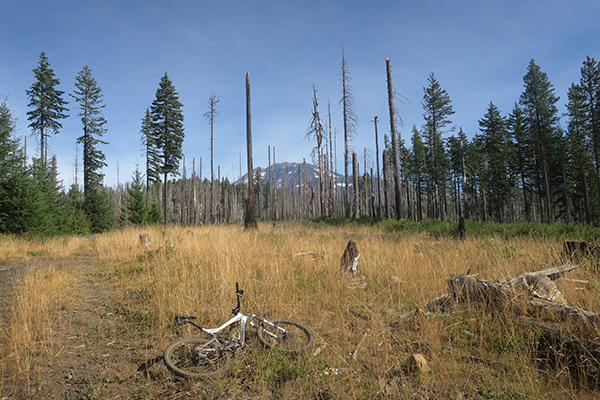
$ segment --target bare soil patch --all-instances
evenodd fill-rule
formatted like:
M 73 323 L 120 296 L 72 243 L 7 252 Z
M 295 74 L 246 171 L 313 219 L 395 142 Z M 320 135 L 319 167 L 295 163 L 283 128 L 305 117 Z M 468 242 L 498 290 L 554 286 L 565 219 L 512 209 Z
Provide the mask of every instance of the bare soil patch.
M 72 300 L 70 304 L 52 311 L 51 320 L 53 333 L 50 359 L 43 361 L 33 369 L 34 373 L 3 377 L 5 383 L 0 399 L 120 399 L 177 398 L 184 393 L 194 392 L 188 383 L 171 378 L 160 360 L 161 348 L 155 348 L 147 338 L 127 332 L 127 316 L 120 312 L 115 294 L 119 289 L 95 261 L 85 256 L 70 260 L 46 260 L 17 265 L 3 265 L 0 269 L 0 304 L 3 329 L 9 325 L 14 288 L 29 269 L 42 268 L 69 269 L 77 278 L 77 283 L 71 295 Z

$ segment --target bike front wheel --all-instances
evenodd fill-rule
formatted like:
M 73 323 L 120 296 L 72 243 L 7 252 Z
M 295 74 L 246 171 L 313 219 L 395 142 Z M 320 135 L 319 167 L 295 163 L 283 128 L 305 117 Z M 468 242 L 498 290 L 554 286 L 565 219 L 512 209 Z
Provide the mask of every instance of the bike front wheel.
M 169 345 L 165 351 L 164 356 L 164 360 L 167 367 L 175 374 L 181 377 L 188 378 L 205 378 L 215 377 L 224 373 L 231 366 L 231 356 L 229 352 L 223 350 L 220 344 L 215 341 L 209 342 L 209 340 L 201 338 L 184 338 L 176 341 Z
M 287 353 L 294 353 L 306 350 L 312 346 L 314 340 L 312 333 L 309 328 L 297 322 L 285 319 L 276 319 L 269 321 L 276 326 L 274 327 L 268 324 L 263 324 L 258 330 L 258 336 L 261 342 L 268 348 L 275 348 Z

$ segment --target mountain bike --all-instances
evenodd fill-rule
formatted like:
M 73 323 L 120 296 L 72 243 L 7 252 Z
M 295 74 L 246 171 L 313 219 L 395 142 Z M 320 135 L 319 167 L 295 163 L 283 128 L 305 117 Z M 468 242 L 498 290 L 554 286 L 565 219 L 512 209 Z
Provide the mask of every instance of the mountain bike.
M 259 340 L 268 348 L 274 348 L 284 352 L 292 354 L 309 349 L 314 342 L 313 335 L 309 328 L 300 323 L 286 319 L 274 319 L 269 321 L 254 314 L 247 316 L 240 312 L 240 299 L 245 294 L 236 281 L 236 289 L 237 305 L 232 311 L 234 317 L 217 328 L 205 328 L 193 322 L 197 318 L 193 316 L 175 316 L 176 326 L 190 324 L 211 338 L 188 338 L 180 339 L 170 344 L 164 352 L 164 361 L 169 370 L 180 377 L 189 378 L 196 378 L 215 377 L 226 372 L 230 366 L 232 356 L 240 350 L 244 348 L 246 327 L 248 324 L 257 329 Z M 233 328 L 233 333 L 227 336 L 219 335 L 228 327 Z

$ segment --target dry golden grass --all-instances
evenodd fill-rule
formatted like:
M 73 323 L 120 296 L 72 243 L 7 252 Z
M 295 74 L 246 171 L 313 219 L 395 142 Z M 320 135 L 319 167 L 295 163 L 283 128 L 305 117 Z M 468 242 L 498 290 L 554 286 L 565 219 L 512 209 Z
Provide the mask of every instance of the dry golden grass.
M 9 263 L 14 264 L 26 263 L 32 260 L 39 259 L 63 259 L 68 258 L 88 247 L 90 242 L 89 239 L 82 237 L 63 237 L 31 239 L 23 236 L 19 236 L 0 234 L 0 264 L 5 264 Z
M 74 279 L 72 271 L 56 270 L 51 266 L 46 268 L 34 269 L 26 272 L 21 281 L 16 287 L 12 296 L 13 300 L 9 326 L 2 331 L 0 373 L 1 380 L 0 389 L 9 384 L 22 384 L 35 374 L 41 365 L 45 365 L 45 361 L 53 355 L 53 332 L 51 328 L 51 322 L 57 312 L 64 308 L 71 301 L 69 294 L 73 287 Z M 6 377 L 18 378 L 11 383 L 4 381 Z
M 235 303 L 234 287 L 236 280 L 246 290 L 241 312 L 254 313 L 269 318 L 289 318 L 305 324 L 314 331 L 317 353 L 292 358 L 265 351 L 254 340 L 226 376 L 207 385 L 207 397 L 227 393 L 231 395 L 248 390 L 268 397 L 275 393 L 282 398 L 412 398 L 455 398 L 459 396 L 491 398 L 568 398 L 583 395 L 560 374 L 540 371 L 534 361 L 534 334 L 523 330 L 511 315 L 475 308 L 458 309 L 448 314 L 426 312 L 427 304 L 447 291 L 446 282 L 451 274 L 466 273 L 490 280 L 558 265 L 560 241 L 528 238 L 507 240 L 491 238 L 461 242 L 418 235 L 386 235 L 373 228 L 317 227 L 301 223 L 289 223 L 284 230 L 274 230 L 269 224 L 259 224 L 259 232 L 247 232 L 238 226 L 175 227 L 119 230 L 98 236 L 91 241 L 102 272 L 111 279 L 116 305 L 137 315 L 128 328 L 129 334 L 146 337 L 158 353 L 177 337 L 197 334 L 189 328 L 173 328 L 173 316 L 182 314 L 198 316 L 201 326 L 215 327 L 227 320 Z M 558 282 L 568 302 L 600 313 L 600 300 L 595 268 L 589 263 L 569 277 L 589 281 L 588 285 L 572 281 Z M 357 283 L 339 271 L 341 256 L 348 240 L 354 240 L 361 254 L 359 268 L 367 284 L 364 289 L 351 288 Z M 404 364 L 410 353 L 423 353 L 434 372 L 421 376 L 412 376 L 404 371 Z M 8 249 L 6 259 L 26 259 L 28 252 L 38 251 L 35 243 L 10 243 L 11 239 L 3 236 L 0 247 Z M 27 304 L 29 320 L 44 318 L 56 303 L 41 299 L 46 309 Z M 76 244 L 61 238 L 66 249 L 45 248 L 47 252 L 62 257 L 82 250 Z M 15 349 L 46 340 L 32 333 L 21 337 L 22 345 L 14 345 Z M 43 280 L 41 276 L 35 276 L 21 288 L 35 294 L 35 280 Z M 149 247 L 140 247 L 138 235 L 147 232 L 152 243 Z M 20 368 L 26 368 L 29 351 L 21 351 L 23 361 Z M 11 329 L 7 335 L 20 335 Z M 17 248 L 28 247 L 25 253 Z
M 101 258 L 117 270 L 132 304 L 136 302 L 152 315 L 153 323 L 147 332 L 166 346 L 173 337 L 172 319 L 175 314 L 198 315 L 200 325 L 214 327 L 227 320 L 235 301 L 234 282 L 238 281 L 247 292 L 241 309 L 271 318 L 280 317 L 301 321 L 313 329 L 320 354 L 303 360 L 302 378 L 276 390 L 305 393 L 306 397 L 316 387 L 334 397 L 364 398 L 394 393 L 401 366 L 411 351 L 425 351 L 435 374 L 420 380 L 414 390 L 472 393 L 477 384 L 492 393 L 515 393 L 529 398 L 545 388 L 539 384 L 539 372 L 532 361 L 531 344 L 510 318 L 500 320 L 488 313 L 471 310 L 457 317 L 423 312 L 432 299 L 446 292 L 446 280 L 453 274 L 470 272 L 478 277 L 490 280 L 557 265 L 561 243 L 552 240 L 526 239 L 504 240 L 492 238 L 465 242 L 416 236 L 385 235 L 370 228 L 321 228 L 291 223 L 283 232 L 261 224 L 258 232 L 245 232 L 240 226 L 214 226 L 147 230 L 153 244 L 148 248 L 139 247 L 137 230 L 114 232 L 97 239 L 97 248 Z M 364 289 L 351 289 L 353 281 L 339 272 L 339 261 L 348 240 L 354 240 L 361 254 L 359 267 L 369 285 Z M 597 290 L 576 291 L 566 290 L 565 295 L 569 301 L 600 312 Z M 468 359 L 487 359 L 491 365 L 472 364 Z M 348 308 L 368 316 L 368 321 L 356 317 Z M 498 369 L 515 376 L 509 378 L 498 376 Z M 420 310 L 410 317 L 400 317 L 414 309 Z M 195 335 L 192 330 L 183 330 L 180 335 Z M 255 390 L 267 390 L 263 380 Z M 343 371 L 333 377 L 328 371 Z M 577 276 L 590 275 L 583 270 Z M 260 369 L 270 368 L 261 362 Z

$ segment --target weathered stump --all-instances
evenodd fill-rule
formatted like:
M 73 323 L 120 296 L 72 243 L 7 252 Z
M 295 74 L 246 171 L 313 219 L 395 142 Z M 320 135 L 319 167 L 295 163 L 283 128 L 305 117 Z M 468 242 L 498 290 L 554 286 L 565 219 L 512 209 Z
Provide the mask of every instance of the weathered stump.
M 141 247 L 149 247 L 151 244 L 149 237 L 147 233 L 141 233 L 139 236 L 139 242 Z
M 360 255 L 355 243 L 351 239 L 347 245 L 343 254 L 341 258 L 340 267 L 340 272 L 348 272 L 354 275 L 359 272 L 358 267 L 358 263 Z

